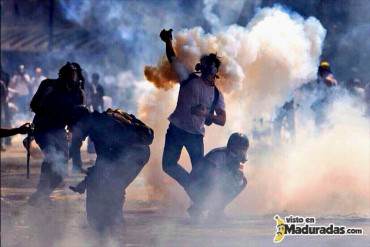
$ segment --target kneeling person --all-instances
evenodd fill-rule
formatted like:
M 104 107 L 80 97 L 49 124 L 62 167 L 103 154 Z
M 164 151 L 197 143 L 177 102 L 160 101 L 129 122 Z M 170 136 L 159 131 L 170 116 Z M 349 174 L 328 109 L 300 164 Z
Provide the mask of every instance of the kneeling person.
M 249 141 L 246 135 L 238 133 L 233 133 L 229 138 L 228 142 L 226 147 L 217 148 L 212 150 L 201 160 L 201 164 L 197 166 L 197 169 L 192 171 L 191 176 L 191 191 L 190 196 L 194 204 L 188 209 L 190 216 L 194 217 L 198 217 L 207 212 L 209 216 L 214 216 L 219 217 L 224 215 L 224 210 L 229 203 L 240 194 L 247 184 L 246 178 L 241 170 L 243 168 L 241 164 L 245 163 L 247 160 L 247 151 L 249 147 Z
M 71 187 L 71 189 L 82 194 L 87 189 L 87 194 L 86 207 L 88 220 L 91 225 L 99 230 L 105 230 L 123 221 L 122 212 L 125 190 L 131 182 L 135 179 L 149 159 L 150 153 L 149 145 L 151 144 L 154 136 L 153 130 L 135 117 L 120 110 L 115 110 L 109 109 L 103 113 L 95 112 L 91 113 L 84 107 L 78 107 L 75 111 L 72 127 L 72 141 L 70 152 L 74 165 L 81 166 L 82 162 L 81 160 L 80 149 L 83 140 L 88 136 L 90 137 L 95 146 L 97 155 L 95 166 L 89 169 L 87 177 L 80 184 L 75 187 Z

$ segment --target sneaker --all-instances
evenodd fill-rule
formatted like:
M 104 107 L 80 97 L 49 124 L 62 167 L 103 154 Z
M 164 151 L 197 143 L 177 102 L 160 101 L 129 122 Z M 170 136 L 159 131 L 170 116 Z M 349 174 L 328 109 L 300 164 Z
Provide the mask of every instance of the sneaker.
M 86 189 L 86 184 L 84 182 L 80 182 L 77 186 L 69 186 L 69 187 L 72 191 L 80 194 L 84 194 Z

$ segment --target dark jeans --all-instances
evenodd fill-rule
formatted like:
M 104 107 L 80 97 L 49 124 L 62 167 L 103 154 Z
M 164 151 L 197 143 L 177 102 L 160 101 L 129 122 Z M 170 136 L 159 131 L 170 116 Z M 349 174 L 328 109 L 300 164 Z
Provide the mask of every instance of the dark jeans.
M 186 189 L 190 185 L 190 180 L 189 173 L 181 166 L 178 163 L 181 153 L 183 147 L 185 147 L 190 157 L 193 168 L 204 156 L 204 149 L 203 136 L 189 133 L 177 127 L 172 124 L 170 124 L 166 135 L 165 144 L 162 162 L 163 170 L 170 176 L 174 179 L 182 186 Z
M 67 173 L 68 163 L 68 143 L 65 129 L 56 129 L 52 130 L 43 132 L 38 132 L 34 134 L 35 140 L 41 149 L 44 155 L 44 159 L 41 166 L 41 172 L 39 182 L 37 189 L 38 192 L 48 195 L 62 182 Z
M 95 166 L 89 169 L 87 178 L 82 183 L 86 183 L 87 189 L 86 207 L 88 220 L 91 225 L 99 231 L 103 231 L 123 222 L 122 210 L 125 199 L 125 190 L 139 174 L 149 159 L 150 154 L 150 150 L 148 146 L 131 146 L 119 159 L 111 162 L 98 156 Z

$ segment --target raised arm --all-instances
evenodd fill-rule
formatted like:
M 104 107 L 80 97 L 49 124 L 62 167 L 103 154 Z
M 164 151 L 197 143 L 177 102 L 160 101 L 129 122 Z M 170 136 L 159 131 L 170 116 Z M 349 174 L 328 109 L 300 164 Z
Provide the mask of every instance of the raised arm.
M 186 69 L 185 65 L 180 62 L 177 58 L 174 50 L 172 44 L 172 29 L 167 30 L 163 29 L 160 33 L 160 37 L 162 41 L 166 44 L 166 55 L 169 62 L 171 63 L 172 67 L 175 71 L 180 81 L 180 82 L 188 78 L 190 72 Z
M 168 60 L 171 64 L 176 57 L 176 55 L 173 48 L 172 43 L 172 29 L 167 30 L 163 29 L 160 33 L 160 37 L 162 41 L 166 44 L 166 55 L 168 59 Z

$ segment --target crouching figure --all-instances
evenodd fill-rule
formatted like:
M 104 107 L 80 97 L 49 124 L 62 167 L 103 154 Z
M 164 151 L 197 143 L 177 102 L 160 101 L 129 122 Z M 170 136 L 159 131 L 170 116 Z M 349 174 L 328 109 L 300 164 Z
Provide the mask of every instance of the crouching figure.
M 188 210 L 189 215 L 194 218 L 198 218 L 207 215 L 209 219 L 221 219 L 224 215 L 224 210 L 229 203 L 240 194 L 247 184 L 247 180 L 242 171 L 243 167 L 242 164 L 247 161 L 247 151 L 249 147 L 249 139 L 243 134 L 237 133 L 233 133 L 229 138 L 228 142 L 226 147 L 217 148 L 212 150 L 200 161 L 201 163 L 191 172 L 191 184 L 189 192 L 190 197 L 193 203 Z
M 70 152 L 74 165 L 80 166 L 82 165 L 80 150 L 83 141 L 87 136 L 91 139 L 95 146 L 97 156 L 95 166 L 89 168 L 85 179 L 76 186 L 69 187 L 74 191 L 80 193 L 87 192 L 86 205 L 87 216 L 89 224 L 99 231 L 113 230 L 113 227 L 123 223 L 123 218 L 122 209 L 125 197 L 125 190 L 128 186 L 138 175 L 149 159 L 150 153 L 149 145 L 152 143 L 154 136 L 153 130 L 138 119 L 134 115 L 130 115 L 120 110 L 115 110 L 109 109 L 102 113 L 96 112 L 90 113 L 86 107 L 77 107 L 73 116 L 72 143 L 70 148 Z

